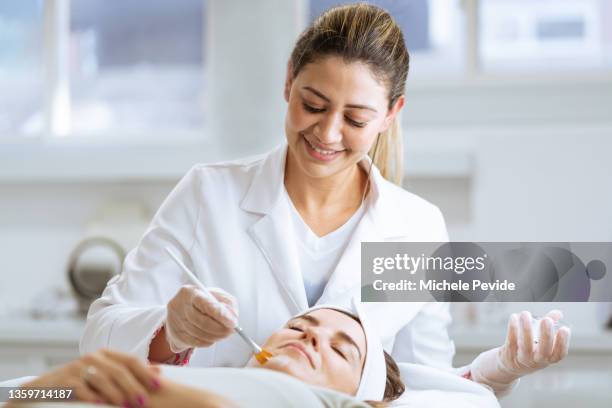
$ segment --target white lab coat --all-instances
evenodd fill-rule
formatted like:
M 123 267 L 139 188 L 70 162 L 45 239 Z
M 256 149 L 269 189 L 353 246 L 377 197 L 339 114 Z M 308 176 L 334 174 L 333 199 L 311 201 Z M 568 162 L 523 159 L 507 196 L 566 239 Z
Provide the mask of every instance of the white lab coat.
M 168 245 L 195 272 L 206 286 L 222 288 L 237 297 L 241 326 L 260 343 L 291 317 L 308 306 L 291 226 L 291 217 L 286 200 L 281 200 L 287 147 L 284 145 L 265 155 L 233 162 L 197 165 L 190 170 L 163 203 L 138 245 L 127 255 L 122 273 L 110 281 L 103 294 L 90 308 L 85 331 L 80 344 L 81 354 L 107 347 L 146 358 L 152 336 L 166 319 L 166 304 L 188 280 L 163 249 Z M 371 203 L 350 240 L 318 303 L 331 303 L 350 308 L 351 298 L 360 296 L 360 245 L 362 241 L 418 241 L 429 242 L 448 241 L 444 220 L 437 207 L 385 180 L 373 165 L 371 173 Z M 447 303 L 363 303 L 363 310 L 376 325 L 386 350 L 391 352 L 398 361 L 450 369 L 455 347 L 448 337 L 447 327 L 451 320 Z M 243 366 L 249 357 L 249 350 L 238 336 L 232 336 L 207 348 L 197 348 L 190 360 L 191 366 Z M 359 163 L 367 168 L 369 160 Z

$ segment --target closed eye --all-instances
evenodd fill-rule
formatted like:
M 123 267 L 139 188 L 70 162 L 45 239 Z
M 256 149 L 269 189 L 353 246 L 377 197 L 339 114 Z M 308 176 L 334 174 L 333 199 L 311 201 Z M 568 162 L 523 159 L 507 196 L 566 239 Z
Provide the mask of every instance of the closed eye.
M 341 352 L 339 348 L 335 347 L 333 347 L 333 350 L 338 354 L 344 359 L 348 361 L 348 360 L 345 355 Z
M 349 117 L 345 116 L 345 118 L 349 124 L 355 127 L 362 128 L 366 126 L 367 122 L 359 122 L 354 120 Z M 321 113 L 326 109 L 320 108 L 316 108 L 305 103 L 303 103 L 303 106 L 305 110 L 311 113 Z
M 346 117 L 346 119 L 351 125 L 360 128 L 362 128 L 368 123 L 364 122 L 358 122 L 353 120 L 353 119 Z
M 303 103 L 303 106 L 306 111 L 313 113 L 320 113 L 324 111 L 324 109 L 321 109 L 313 107 L 305 103 Z
M 303 329 L 297 326 L 288 326 L 288 329 L 297 331 L 301 332 L 305 331 Z

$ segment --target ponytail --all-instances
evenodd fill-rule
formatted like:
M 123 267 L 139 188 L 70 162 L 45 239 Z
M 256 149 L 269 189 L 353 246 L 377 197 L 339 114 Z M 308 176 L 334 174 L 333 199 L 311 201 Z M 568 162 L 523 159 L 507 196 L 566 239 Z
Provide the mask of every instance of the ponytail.
M 377 140 L 369 153 L 369 156 L 384 178 L 400 186 L 402 185 L 403 171 L 403 141 L 401 131 L 401 121 L 398 113 L 389 127 L 385 132 L 379 134 Z

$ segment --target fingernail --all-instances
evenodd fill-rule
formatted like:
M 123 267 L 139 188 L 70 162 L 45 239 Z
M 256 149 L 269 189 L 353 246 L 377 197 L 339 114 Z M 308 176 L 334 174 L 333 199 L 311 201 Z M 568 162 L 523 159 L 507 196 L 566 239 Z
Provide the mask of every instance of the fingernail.
M 103 402 L 101 399 L 96 399 L 95 402 L 97 404 L 103 404 L 104 400 Z
M 123 403 L 122 407 L 127 408 L 132 408 L 132 407 L 130 403 L 126 401 L 126 402 Z
M 158 379 L 153 379 L 152 381 L 152 385 L 155 390 L 158 390 L 159 389 L 161 385 Z
M 138 395 L 137 399 L 138 403 L 141 407 L 144 406 L 145 406 L 145 400 L 144 396 L 140 395 Z

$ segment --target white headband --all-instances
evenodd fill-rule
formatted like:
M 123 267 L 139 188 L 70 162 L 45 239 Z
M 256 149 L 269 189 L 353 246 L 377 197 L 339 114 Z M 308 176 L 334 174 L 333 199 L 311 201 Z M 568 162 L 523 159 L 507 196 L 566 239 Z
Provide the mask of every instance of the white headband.
M 355 317 L 359 318 L 365 334 L 367 350 L 359 387 L 356 394 L 357 399 L 362 400 L 383 401 L 386 384 L 386 366 L 382 344 L 375 332 L 371 327 L 367 318 L 361 309 L 359 302 L 353 300 L 353 305 L 357 313 L 357 317 L 354 311 L 333 305 L 318 305 L 305 310 L 294 317 L 302 316 L 319 309 L 330 309 L 339 311 Z

